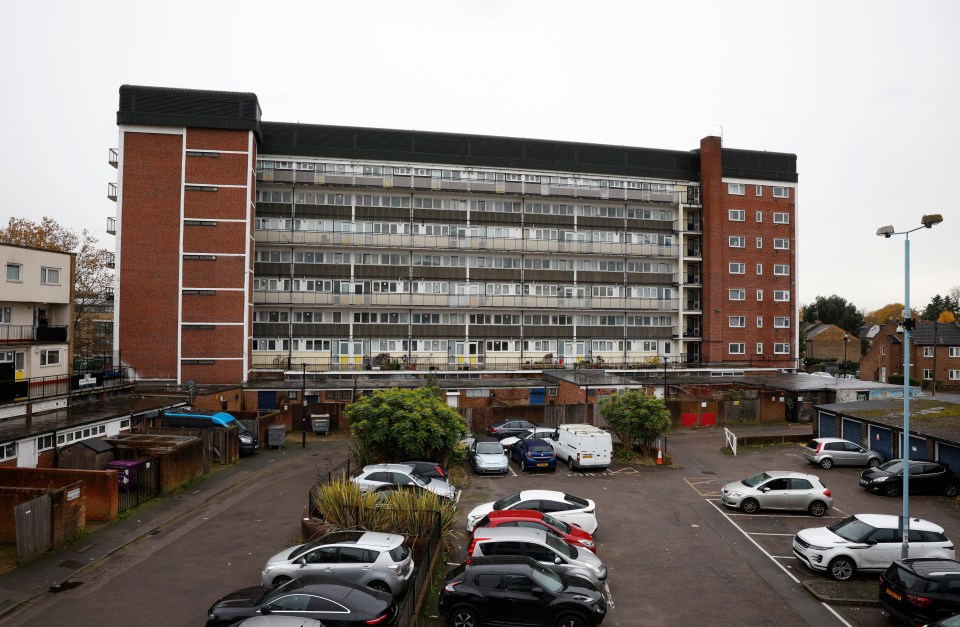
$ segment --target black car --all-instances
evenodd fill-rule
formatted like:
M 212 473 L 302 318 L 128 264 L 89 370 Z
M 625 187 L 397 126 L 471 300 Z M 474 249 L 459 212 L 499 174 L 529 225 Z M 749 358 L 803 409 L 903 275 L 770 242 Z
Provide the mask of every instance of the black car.
M 952 497 L 957 494 L 960 480 L 947 465 L 941 462 L 916 461 L 910 460 L 909 485 L 911 494 L 918 493 L 941 494 Z M 888 496 L 898 496 L 902 493 L 904 464 L 902 459 L 895 459 L 861 473 L 860 486 L 871 491 L 876 491 Z
M 394 625 L 398 611 L 393 596 L 347 580 L 329 577 L 302 577 L 269 587 L 259 586 L 238 590 L 219 599 L 208 611 L 207 627 L 218 627 L 231 625 L 243 619 L 260 615 L 295 616 L 319 620 L 327 627 L 357 627 L 371 625 L 382 627 Z
M 440 479 L 446 481 L 448 480 L 448 474 L 445 468 L 438 462 L 419 460 L 413 461 L 404 461 L 400 463 L 411 466 L 420 474 L 431 478 Z
M 606 603 L 601 592 L 589 581 L 581 577 L 561 575 L 547 569 L 529 557 L 511 556 L 473 558 L 449 572 L 439 597 L 439 611 L 447 616 L 450 627 L 476 627 L 482 625 L 565 627 L 593 627 L 601 623 L 607 611 Z
M 519 436 L 524 430 L 530 430 L 543 426 L 525 420 L 515 419 L 502 420 L 492 424 L 488 429 L 488 435 L 501 440 L 506 437 L 515 436 Z
M 882 607 L 892 615 L 909 624 L 925 624 L 944 619 L 960 613 L 960 561 L 938 558 L 909 558 L 895 561 L 880 577 L 879 598 Z

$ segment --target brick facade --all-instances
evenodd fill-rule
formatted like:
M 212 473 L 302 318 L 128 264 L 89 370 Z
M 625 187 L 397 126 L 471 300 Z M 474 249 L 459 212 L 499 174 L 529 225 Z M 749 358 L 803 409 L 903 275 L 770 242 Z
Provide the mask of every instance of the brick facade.
M 0 468 L 0 487 L 58 489 L 81 482 L 86 521 L 109 522 L 117 518 L 119 510 L 118 479 L 116 470 L 91 471 L 80 470 L 25 468 Z

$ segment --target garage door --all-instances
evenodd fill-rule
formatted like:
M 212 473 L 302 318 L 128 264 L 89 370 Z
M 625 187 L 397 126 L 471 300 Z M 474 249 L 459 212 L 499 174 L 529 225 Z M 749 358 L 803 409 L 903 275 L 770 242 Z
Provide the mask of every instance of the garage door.
M 836 415 L 821 412 L 819 415 L 819 422 L 818 437 L 836 437 L 837 432 L 836 423 Z
M 892 452 L 892 443 L 893 445 L 892 432 L 890 429 L 870 425 L 868 429 L 869 437 L 869 449 L 879 452 L 883 457 L 886 462 L 893 457 Z
M 960 471 L 960 447 L 955 446 L 942 443 L 937 443 L 937 460 L 946 464 L 956 471 Z
M 925 439 L 917 436 L 911 436 L 910 441 L 911 445 L 909 454 L 910 460 L 927 460 L 927 444 Z M 901 433 L 898 439 L 899 439 L 902 447 L 902 442 L 903 437 Z M 901 449 L 901 457 L 902 455 L 902 448 Z
M 856 420 L 852 420 L 847 418 L 842 418 L 842 438 L 846 439 L 855 443 L 862 444 L 863 433 L 862 432 L 862 422 Z

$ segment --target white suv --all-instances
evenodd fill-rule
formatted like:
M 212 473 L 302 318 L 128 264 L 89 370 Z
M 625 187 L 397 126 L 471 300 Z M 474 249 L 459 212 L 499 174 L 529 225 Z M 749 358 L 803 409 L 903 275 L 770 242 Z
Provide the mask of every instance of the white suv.
M 830 526 L 802 530 L 796 534 L 793 544 L 793 552 L 802 562 L 814 571 L 826 571 L 836 580 L 844 581 L 850 579 L 857 570 L 872 571 L 884 571 L 894 560 L 899 559 L 902 545 L 902 533 L 899 528 L 900 517 L 895 515 L 859 514 L 842 519 Z M 954 544 L 945 537 L 943 528 L 925 520 L 914 518 L 910 520 L 909 538 L 909 556 L 954 559 Z

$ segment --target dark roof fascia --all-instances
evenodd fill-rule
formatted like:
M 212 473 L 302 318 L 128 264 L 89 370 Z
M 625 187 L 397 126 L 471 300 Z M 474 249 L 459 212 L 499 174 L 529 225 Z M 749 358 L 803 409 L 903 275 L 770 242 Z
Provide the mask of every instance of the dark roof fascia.
M 722 168 L 724 178 L 752 179 L 794 183 L 798 182 L 797 159 L 796 154 L 773 152 L 722 148 Z
M 256 95 L 252 93 L 184 89 L 127 85 L 120 87 L 119 108 L 117 114 L 117 124 L 221 129 L 254 131 L 259 142 L 261 136 L 261 109 Z

